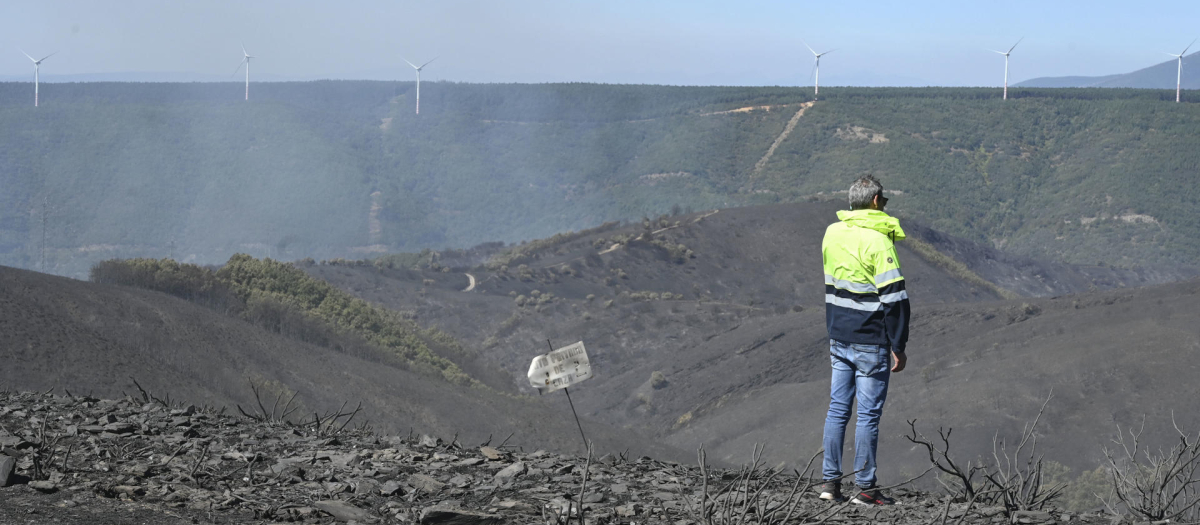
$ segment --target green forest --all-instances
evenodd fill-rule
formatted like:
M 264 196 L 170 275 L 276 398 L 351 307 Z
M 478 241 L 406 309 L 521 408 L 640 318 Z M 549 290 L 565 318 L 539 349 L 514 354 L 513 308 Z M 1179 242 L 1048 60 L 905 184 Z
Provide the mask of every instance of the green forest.
M 943 231 L 1021 254 L 1067 262 L 1124 266 L 1193 264 L 1200 256 L 1200 194 L 1193 183 L 1200 169 L 1200 97 L 1186 92 L 1184 104 L 1174 104 L 1174 91 L 1119 89 L 1011 89 L 1007 102 L 992 88 L 827 88 L 814 103 L 809 87 L 695 87 L 577 84 L 472 84 L 425 82 L 420 116 L 415 114 L 412 82 L 323 81 L 255 84 L 249 102 L 241 100 L 242 84 L 88 83 L 43 85 L 41 107 L 33 108 L 28 83 L 0 83 L 0 263 L 83 278 L 94 263 L 111 258 L 166 257 L 198 264 L 221 264 L 236 252 L 284 260 L 374 257 L 384 253 L 467 247 L 489 241 L 515 242 L 678 210 L 839 198 L 855 175 L 874 171 L 893 192 L 890 211 Z

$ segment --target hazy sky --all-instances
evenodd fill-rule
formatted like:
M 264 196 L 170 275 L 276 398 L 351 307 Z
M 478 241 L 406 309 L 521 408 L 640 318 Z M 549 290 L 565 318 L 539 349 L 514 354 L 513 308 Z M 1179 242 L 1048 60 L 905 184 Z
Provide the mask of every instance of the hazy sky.
M 240 42 L 256 57 L 251 75 L 261 78 L 339 78 L 412 79 L 412 73 L 401 57 L 420 63 L 440 55 L 423 73 L 423 79 L 480 82 L 576 82 L 761 85 L 809 85 L 813 59 L 801 40 L 820 50 L 837 49 L 822 60 L 822 85 L 999 85 L 1003 77 L 1003 58 L 986 49 L 1005 49 L 1024 36 L 1011 61 L 1011 82 L 1042 76 L 1093 75 L 1126 72 L 1171 59 L 1163 51 L 1178 52 L 1200 33 L 1198 2 L 1062 1 L 833 2 L 773 1 L 534 1 L 215 1 L 121 0 L 105 1 L 3 0 L 0 4 L 0 76 L 32 75 L 32 64 L 17 49 L 39 56 L 58 51 L 41 69 L 45 76 L 125 72 L 183 72 L 227 78 L 241 60 Z

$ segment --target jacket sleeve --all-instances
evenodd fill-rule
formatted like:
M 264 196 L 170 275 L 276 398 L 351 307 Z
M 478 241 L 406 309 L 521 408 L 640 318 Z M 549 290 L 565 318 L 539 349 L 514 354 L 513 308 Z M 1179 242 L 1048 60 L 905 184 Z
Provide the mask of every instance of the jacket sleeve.
M 900 268 L 899 260 L 893 245 L 872 255 L 876 275 L 874 277 L 884 315 L 884 322 L 886 334 L 893 351 L 900 354 L 905 351 L 908 335 L 910 310 L 908 297 L 905 286 L 905 281 Z

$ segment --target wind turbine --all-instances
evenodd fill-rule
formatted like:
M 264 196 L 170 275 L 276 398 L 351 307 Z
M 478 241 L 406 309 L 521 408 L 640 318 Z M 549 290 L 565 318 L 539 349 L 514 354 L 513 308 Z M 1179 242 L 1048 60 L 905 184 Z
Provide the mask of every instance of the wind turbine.
M 22 50 L 21 52 L 32 61 L 35 67 L 35 107 L 38 107 L 39 99 L 39 76 L 40 64 L 45 60 L 57 53 L 57 51 L 40 59 L 36 59 L 26 53 Z
M 1177 78 L 1177 82 L 1176 103 L 1180 102 L 1180 88 L 1181 82 L 1182 62 L 1182 58 L 1186 52 L 1197 40 L 1193 40 L 1180 54 L 1165 53 L 1169 55 L 1176 57 L 1178 61 Z
M 436 57 L 421 65 L 422 66 L 417 66 L 414 64 L 401 57 L 404 61 L 414 68 L 416 75 L 416 114 L 419 114 L 419 105 L 420 83 L 420 73 L 423 68 L 438 58 Z
M 243 43 L 242 48 L 244 56 L 243 60 L 231 75 L 235 75 L 241 69 L 244 64 L 245 68 L 245 74 L 246 78 L 245 85 L 245 100 L 248 101 L 249 79 L 249 64 L 251 59 L 255 57 L 248 54 L 245 49 Z
M 804 44 L 813 54 L 815 59 L 814 70 L 814 96 L 819 93 L 819 65 L 820 57 L 833 51 L 831 50 L 820 53 L 818 53 L 805 43 Z
M 1005 59 L 1005 69 L 1004 86 L 1003 99 L 1007 100 L 1008 68 L 1009 56 L 1013 50 L 1023 40 L 1022 36 L 1007 52 L 992 50 L 994 52 L 1004 55 Z

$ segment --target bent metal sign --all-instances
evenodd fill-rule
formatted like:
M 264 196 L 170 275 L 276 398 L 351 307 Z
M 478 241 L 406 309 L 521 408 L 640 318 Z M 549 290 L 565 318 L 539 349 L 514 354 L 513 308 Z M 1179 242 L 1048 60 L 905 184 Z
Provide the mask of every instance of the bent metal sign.
M 581 341 L 534 358 L 527 374 L 531 385 L 543 394 L 567 388 L 592 377 L 592 372 L 583 342 Z

